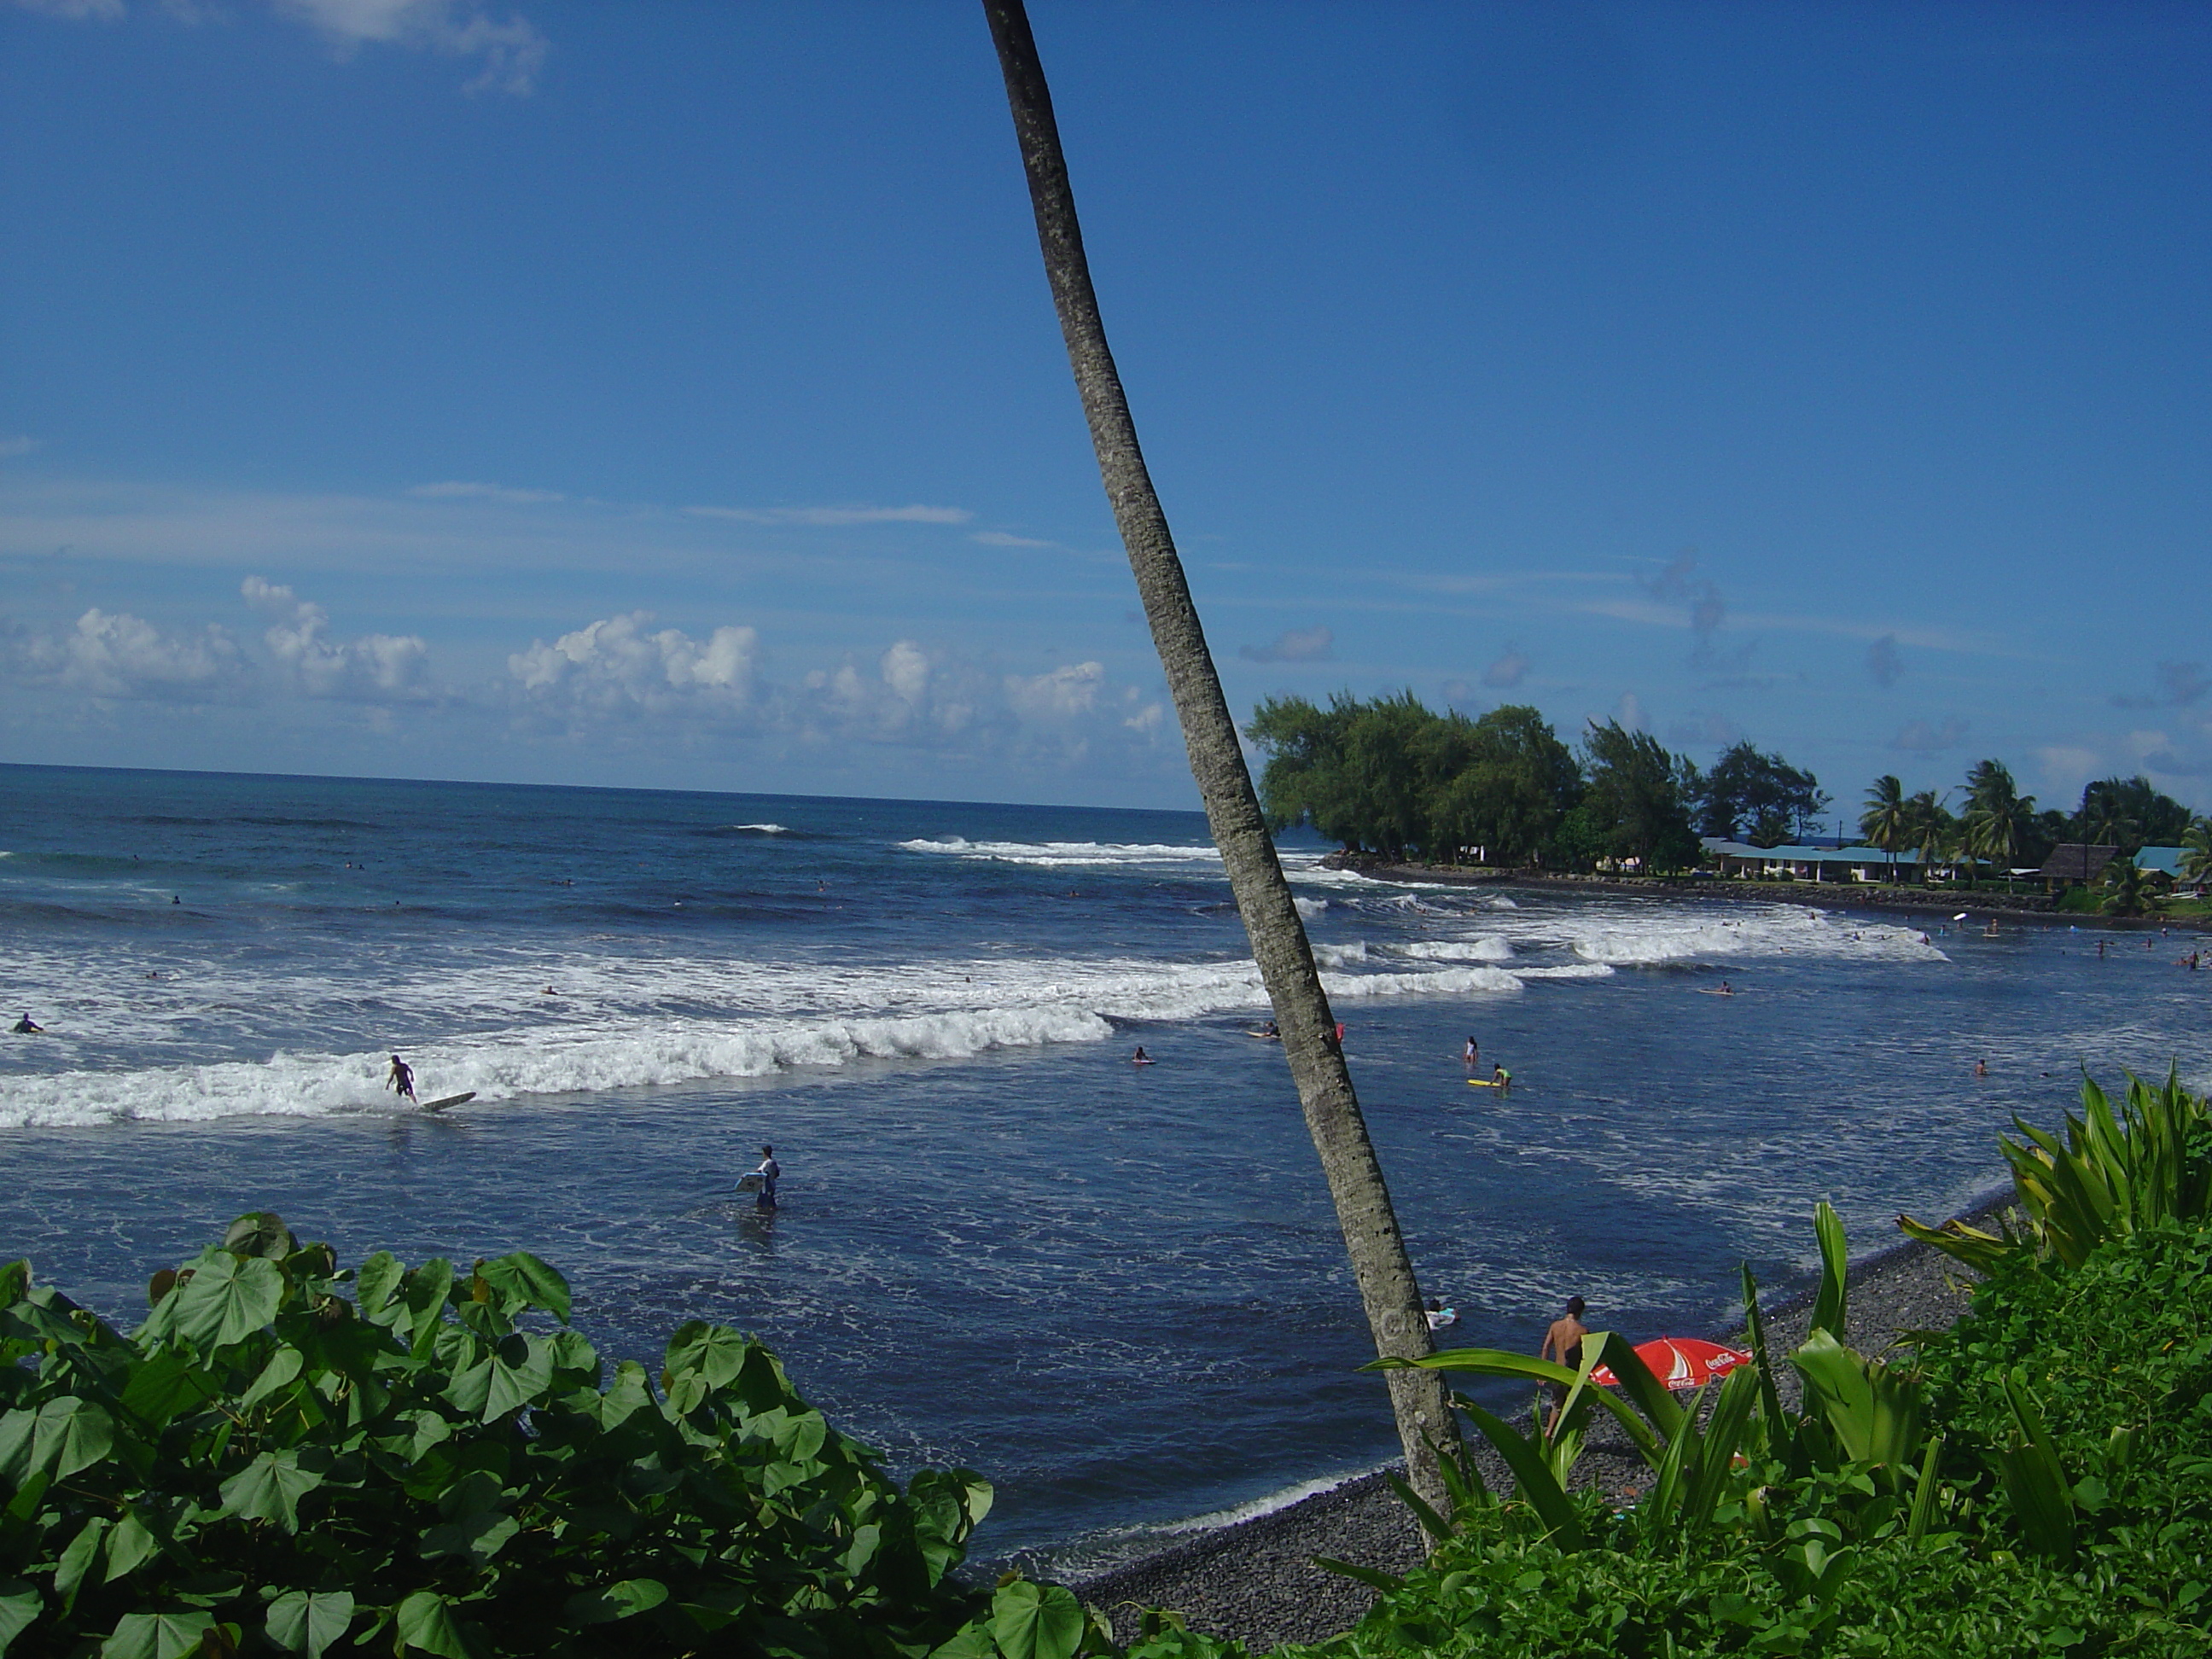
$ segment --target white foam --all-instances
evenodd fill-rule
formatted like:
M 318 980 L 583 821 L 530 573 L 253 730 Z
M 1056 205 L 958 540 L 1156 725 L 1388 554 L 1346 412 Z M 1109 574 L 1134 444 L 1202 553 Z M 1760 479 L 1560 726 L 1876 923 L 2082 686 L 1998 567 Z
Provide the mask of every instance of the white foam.
M 1948 960 L 1940 950 L 1923 942 L 1920 930 L 1891 925 L 1857 923 L 1800 906 L 1747 906 L 1746 914 L 1725 918 L 1694 913 L 1678 917 L 1643 915 L 1568 918 L 1565 932 L 1572 951 L 1586 960 L 1615 965 L 1648 965 L 1681 961 L 1796 956 L 1828 959 L 1857 958 L 1899 962 Z
M 902 849 L 917 853 L 1046 867 L 1124 866 L 1136 864 L 1211 864 L 1218 867 L 1221 857 L 1215 847 L 1141 843 L 971 842 L 957 836 L 938 839 L 912 839 L 897 843 Z
M 1294 904 L 1301 919 L 1310 921 L 1320 919 L 1328 911 L 1329 902 L 1326 899 L 1314 899 L 1294 895 Z
M 732 824 L 728 827 L 735 830 L 748 831 L 768 835 L 781 835 L 791 833 L 786 826 L 771 823 Z
M 1419 940 L 1399 947 L 1401 954 L 1418 960 L 1502 962 L 1512 960 L 1515 953 L 1510 940 L 1496 935 L 1484 935 L 1471 939 L 1455 941 Z

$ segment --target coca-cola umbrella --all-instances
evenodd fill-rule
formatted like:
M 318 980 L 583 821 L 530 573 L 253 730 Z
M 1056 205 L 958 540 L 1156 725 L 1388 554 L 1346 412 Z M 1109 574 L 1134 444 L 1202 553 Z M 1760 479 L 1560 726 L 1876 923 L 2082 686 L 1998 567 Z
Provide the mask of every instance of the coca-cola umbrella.
M 1752 1354 L 1704 1339 L 1663 1337 L 1637 1346 L 1635 1352 L 1658 1380 L 1671 1391 L 1694 1389 L 1720 1378 L 1741 1366 L 1752 1363 Z M 1617 1387 L 1620 1380 L 1608 1366 L 1593 1368 L 1590 1380 L 1602 1386 Z

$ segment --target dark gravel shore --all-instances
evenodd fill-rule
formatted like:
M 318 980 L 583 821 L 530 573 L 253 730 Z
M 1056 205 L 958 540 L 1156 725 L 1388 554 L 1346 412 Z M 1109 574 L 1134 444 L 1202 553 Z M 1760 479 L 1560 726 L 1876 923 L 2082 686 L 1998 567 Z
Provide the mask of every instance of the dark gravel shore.
M 1312 1564 L 1316 1554 L 1401 1573 L 1423 1559 L 1422 1535 L 1380 1474 L 1360 1478 L 1263 1516 L 1203 1534 L 1073 1586 L 1085 1601 L 1112 1613 L 1120 1640 L 1132 1638 L 1139 1609 L 1156 1606 L 1180 1611 L 1194 1629 L 1242 1638 L 1257 1650 L 1287 1642 L 1316 1642 L 1356 1625 L 1372 1599 L 1372 1591 Z M 1967 1307 L 1971 1276 L 1948 1256 L 1909 1242 L 1861 1261 L 1851 1270 L 1848 1339 L 1863 1352 L 1880 1352 L 1905 1331 L 1948 1328 Z M 1593 1431 L 1574 1483 L 1613 1490 L 1645 1484 L 1647 1470 L 1624 1437 Z M 1804 1339 L 1809 1321 L 1809 1297 L 1769 1308 L 1770 1340 L 1778 1355 Z M 1486 1480 L 1495 1491 L 1510 1490 L 1511 1477 L 1486 1444 L 1476 1450 Z M 1969 1211 L 1969 1219 L 1995 1212 L 2005 1200 L 1994 1196 Z M 1778 1381 L 1789 1395 L 1796 1376 L 1785 1364 Z

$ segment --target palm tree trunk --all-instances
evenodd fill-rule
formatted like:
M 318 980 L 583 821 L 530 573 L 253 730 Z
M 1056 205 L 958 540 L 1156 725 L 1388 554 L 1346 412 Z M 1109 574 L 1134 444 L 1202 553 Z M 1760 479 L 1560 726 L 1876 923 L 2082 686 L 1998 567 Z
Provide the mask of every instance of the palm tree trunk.
M 1284 1041 L 1282 1044 L 1330 1190 L 1378 1354 L 1417 1359 L 1434 1351 L 1416 1279 L 1334 1028 L 1334 1018 L 1288 884 L 1276 856 L 1164 511 L 1150 479 L 1097 303 L 1045 76 L 1022 0 L 983 0 L 1004 75 L 1051 289 L 1110 504 L 1122 537 L 1182 726 L 1192 769 Z M 1445 1501 L 1437 1457 L 1459 1443 L 1441 1372 L 1409 1369 L 1385 1372 L 1413 1486 L 1432 1503 Z

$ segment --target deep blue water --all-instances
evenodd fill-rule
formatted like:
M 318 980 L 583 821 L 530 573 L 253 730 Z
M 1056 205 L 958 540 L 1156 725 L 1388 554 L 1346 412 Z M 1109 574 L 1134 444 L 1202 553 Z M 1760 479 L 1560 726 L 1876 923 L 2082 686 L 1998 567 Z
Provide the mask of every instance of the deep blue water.
M 1221 874 L 1196 814 L 0 767 L 0 1012 L 30 1012 L 49 1035 L 0 1042 L 0 1249 L 106 1313 L 135 1321 L 146 1277 L 262 1206 L 352 1257 L 538 1252 L 570 1276 L 581 1324 L 609 1349 L 648 1358 L 682 1320 L 706 1316 L 756 1331 L 841 1425 L 910 1466 L 958 1460 L 983 1470 L 1001 1492 L 980 1549 L 1126 1549 L 1171 1525 L 1381 1462 L 1395 1442 L 1332 1215 L 1278 1048 L 1245 1035 L 1265 1013 Z M 2177 967 L 2184 940 L 2032 930 L 1919 937 L 1919 922 L 1843 910 L 1404 887 L 1322 871 L 1318 844 L 1285 848 L 1424 1285 L 1462 1310 L 1459 1340 L 1529 1347 L 1568 1293 L 1635 1336 L 1716 1328 L 1743 1260 L 1785 1286 L 1802 1282 L 1814 1200 L 1830 1196 L 1869 1249 L 1899 1208 L 1939 1216 L 1997 1178 L 1993 1136 L 2013 1112 L 2055 1120 L 2082 1066 L 2208 1071 L 2203 975 Z M 435 1119 L 405 1112 L 380 1083 L 394 1048 L 416 1066 L 425 1098 L 473 1088 L 477 1102 Z M 732 1190 L 769 1140 L 786 1169 L 783 1209 L 765 1221 Z M 1459 1048 L 1470 1032 L 1516 1074 L 1510 1097 L 1465 1087 Z

